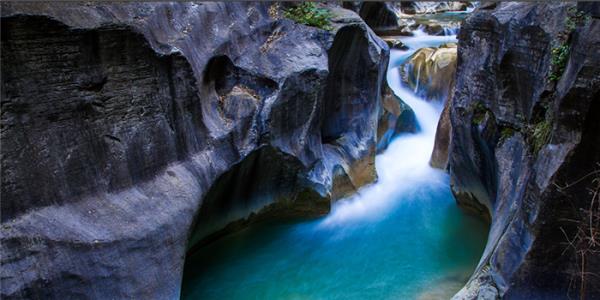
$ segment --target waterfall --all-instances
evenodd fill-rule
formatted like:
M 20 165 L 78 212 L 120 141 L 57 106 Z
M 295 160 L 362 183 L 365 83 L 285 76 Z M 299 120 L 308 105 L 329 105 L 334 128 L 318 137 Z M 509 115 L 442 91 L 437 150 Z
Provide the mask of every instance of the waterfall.
M 456 27 L 444 27 L 443 30 L 444 36 L 456 36 L 458 32 L 459 28 L 459 26 L 454 26 Z
M 437 46 L 447 42 L 456 42 L 456 35 L 438 36 L 428 35 L 418 28 L 412 37 L 406 37 L 401 39 L 404 44 L 408 46 L 409 50 L 391 50 L 390 61 L 388 68 L 387 81 L 394 93 L 413 109 L 420 129 L 419 133 L 411 134 L 403 134 L 395 138 L 390 144 L 384 153 L 377 156 L 376 163 L 378 178 L 377 182 L 360 190 L 357 194 L 335 204 L 330 215 L 323 220 L 322 226 L 330 226 L 345 225 L 350 222 L 383 217 L 394 206 L 397 199 L 407 199 L 397 195 L 417 193 L 422 186 L 441 185 L 447 184 L 444 173 L 429 166 L 429 159 L 433 148 L 437 123 L 442 109 L 442 105 L 426 101 L 418 96 L 400 80 L 399 66 L 419 48 Z

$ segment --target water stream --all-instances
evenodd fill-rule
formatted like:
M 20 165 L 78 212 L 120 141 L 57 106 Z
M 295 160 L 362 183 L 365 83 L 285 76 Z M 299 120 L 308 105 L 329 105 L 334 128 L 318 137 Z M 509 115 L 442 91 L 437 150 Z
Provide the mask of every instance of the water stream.
M 376 163 L 378 181 L 346 200 L 337 202 L 329 215 L 315 220 L 263 223 L 223 238 L 205 247 L 187 259 L 182 290 L 182 299 L 448 299 L 462 287 L 476 266 L 485 245 L 488 227 L 478 218 L 467 214 L 457 207 L 449 188 L 448 177 L 444 172 L 431 168 L 428 163 L 433 145 L 436 126 L 442 106 L 423 101 L 402 84 L 399 78 L 398 66 L 419 48 L 438 45 L 456 40 L 455 36 L 429 36 L 419 30 L 414 36 L 403 38 L 402 42 L 410 48 L 405 51 L 392 50 L 387 79 L 394 92 L 414 109 L 421 131 L 416 134 L 404 134 L 394 139 L 385 152 L 377 156 Z

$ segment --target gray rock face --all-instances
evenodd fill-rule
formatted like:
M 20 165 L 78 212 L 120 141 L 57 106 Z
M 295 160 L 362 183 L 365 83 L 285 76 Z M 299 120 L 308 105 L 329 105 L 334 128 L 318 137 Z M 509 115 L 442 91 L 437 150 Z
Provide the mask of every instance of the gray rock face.
M 367 2 L 361 3 L 358 12 L 362 19 L 372 28 L 377 28 L 375 29 L 390 27 L 397 27 L 399 24 L 399 18 L 398 14 L 399 10 L 398 3 L 390 2 L 374 2 Z
M 450 109 L 451 135 L 448 162 L 452 189 L 459 203 L 483 214 L 490 214 L 492 223 L 488 243 L 477 270 L 464 289 L 456 295 L 456 299 L 554 299 L 579 298 L 581 293 L 587 299 L 598 298 L 600 281 L 588 274 L 600 272 L 600 256 L 589 251 L 582 257 L 583 250 L 598 251 L 598 244 L 589 248 L 584 232 L 598 232 L 598 223 L 589 223 L 589 210 L 597 214 L 598 207 L 589 191 L 598 191 L 598 171 L 600 167 L 600 123 L 597 119 L 600 113 L 600 22 L 596 14 L 599 4 L 567 4 L 499 3 L 478 10 L 465 21 L 459 35 L 458 63 L 456 88 Z M 570 49 L 564 70 L 556 82 L 550 81 L 552 49 L 564 43 Z M 584 11 L 589 17 L 573 19 L 574 9 Z M 566 24 L 569 19 L 576 23 L 572 30 Z
M 118 4 L 2 3 L 2 166 L 1 297 L 44 299 L 88 298 L 103 299 L 141 298 L 168 299 L 178 298 L 186 250 L 215 230 L 265 210 L 281 213 L 321 214 L 329 210 L 329 202 L 374 179 L 374 158 L 381 86 L 388 59 L 388 49 L 355 14 L 336 7 L 332 32 L 304 26 L 279 18 L 276 5 L 239 3 L 122 3 Z

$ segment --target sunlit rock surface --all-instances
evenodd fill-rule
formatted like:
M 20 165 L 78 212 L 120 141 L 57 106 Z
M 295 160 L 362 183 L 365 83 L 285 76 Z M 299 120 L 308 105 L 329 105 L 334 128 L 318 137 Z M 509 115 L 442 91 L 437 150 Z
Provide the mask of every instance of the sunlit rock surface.
M 444 101 L 448 97 L 450 90 L 454 85 L 454 79 L 456 72 L 457 45 L 453 43 L 449 43 L 437 48 L 424 48 L 420 49 L 412 55 L 400 70 L 402 79 L 412 89 L 418 94 L 427 99 Z
M 22 298 L 173 299 L 179 296 L 183 264 L 192 232 L 197 240 L 222 225 L 254 216 L 264 208 L 291 209 L 309 214 L 322 214 L 328 210 L 328 202 L 374 180 L 374 160 L 381 85 L 388 60 L 387 46 L 352 12 L 332 7 L 335 15 L 332 32 L 304 26 L 282 18 L 278 5 L 237 3 L 147 3 L 99 4 L 53 3 L 2 3 L 2 165 L 1 298 L 6 299 Z M 229 202 L 218 201 L 227 195 Z
M 598 172 L 600 165 L 600 57 L 600 5 L 596 3 L 562 3 L 548 4 L 499 2 L 483 6 L 466 20 L 459 34 L 457 82 L 450 109 L 451 136 L 448 163 L 452 188 L 460 205 L 491 216 L 491 228 L 487 246 L 479 266 L 465 288 L 456 295 L 455 299 L 596 299 L 600 293 L 600 281 L 592 275 L 600 273 L 600 256 L 588 251 L 599 251 L 597 244 L 590 246 L 587 235 L 597 229 L 597 223 L 590 223 L 590 211 L 597 213 L 599 204 L 592 202 L 593 190 L 598 191 Z M 562 44 L 568 45 L 569 50 L 564 72 L 560 72 L 556 81 L 551 80 L 552 66 L 552 49 Z M 568 26 L 569 15 L 578 10 L 584 14 Z
M 448 163 L 448 150 L 450 145 L 451 129 L 452 131 L 450 120 L 450 108 L 452 104 L 452 101 L 454 90 L 451 90 L 449 96 L 445 101 L 444 106 L 437 125 L 435 139 L 434 147 L 432 153 L 430 161 L 430 165 L 435 168 L 443 169 L 443 170 L 447 169 Z

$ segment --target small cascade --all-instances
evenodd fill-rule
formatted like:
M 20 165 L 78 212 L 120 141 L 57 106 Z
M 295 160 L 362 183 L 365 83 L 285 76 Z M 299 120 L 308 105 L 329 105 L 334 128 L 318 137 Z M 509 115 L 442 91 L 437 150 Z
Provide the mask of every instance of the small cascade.
M 457 35 L 459 30 L 459 26 L 454 26 L 456 27 L 445 27 L 443 28 L 443 32 L 444 36 L 455 36 Z
M 436 12 L 436 8 L 439 4 L 438 2 L 426 1 L 415 1 L 417 2 L 413 2 L 416 9 L 414 9 L 418 12 L 426 14 L 431 14 Z
M 377 183 L 362 190 L 356 195 L 345 201 L 338 202 L 331 213 L 323 222 L 328 225 L 335 224 L 343 225 L 346 220 L 363 217 L 372 218 L 377 215 L 381 208 L 391 205 L 398 199 L 397 195 L 409 192 L 424 184 L 431 185 L 433 181 L 443 185 L 446 175 L 439 171 L 430 167 L 429 162 L 430 155 L 433 148 L 437 124 L 442 108 L 441 102 L 429 102 L 416 95 L 419 88 L 419 80 L 413 91 L 402 82 L 398 68 L 411 55 L 421 47 L 435 47 L 447 42 L 456 42 L 456 35 L 442 36 L 431 36 L 419 29 L 415 30 L 412 37 L 401 38 L 402 42 L 410 48 L 406 50 L 392 50 L 390 63 L 387 76 L 388 84 L 396 95 L 412 108 L 416 117 L 420 131 L 415 134 L 405 134 L 398 137 L 390 144 L 385 152 L 377 157 L 376 163 L 379 179 Z M 416 64 L 418 78 L 420 76 L 421 66 Z
M 453 42 L 457 42 L 456 35 L 446 35 L 434 36 L 427 34 L 424 30 L 418 29 L 413 32 L 413 36 L 405 37 L 401 39 L 402 43 L 408 47 L 407 53 L 410 52 L 406 58 L 420 48 L 431 47 L 436 47 L 446 43 Z M 394 52 L 390 55 L 394 56 Z

